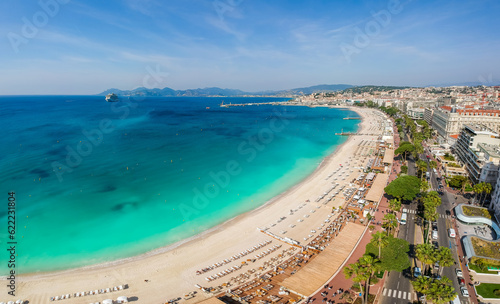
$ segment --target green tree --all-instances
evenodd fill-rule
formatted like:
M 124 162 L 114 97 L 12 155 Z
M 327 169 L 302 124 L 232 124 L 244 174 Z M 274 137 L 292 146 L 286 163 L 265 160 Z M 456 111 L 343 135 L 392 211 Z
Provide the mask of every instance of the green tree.
M 371 278 L 373 277 L 375 273 L 379 271 L 381 269 L 380 267 L 381 263 L 380 260 L 371 255 L 367 254 L 364 254 L 359 260 L 359 262 L 368 274 L 366 279 L 365 286 L 365 303 L 368 303 L 369 287 Z
M 432 283 L 432 279 L 428 277 L 424 276 L 420 276 L 415 280 L 414 280 L 411 282 L 415 291 L 416 291 L 423 294 L 430 289 Z
M 409 250 L 409 242 L 403 239 L 396 238 L 392 236 L 387 237 L 388 244 L 384 247 L 381 248 L 381 255 L 380 259 L 381 263 L 381 270 L 388 271 L 396 271 L 401 272 L 411 266 L 408 254 Z M 368 243 L 366 247 L 366 254 L 377 255 L 378 253 L 378 247 L 372 243 Z
M 448 303 L 454 299 L 456 295 L 455 291 L 451 284 L 451 280 L 444 276 L 441 280 L 433 280 L 429 289 L 426 294 L 427 298 L 431 301 L 436 304 L 443 304 Z
M 492 190 L 492 187 L 490 183 L 480 182 L 482 183 L 476 184 L 480 186 L 480 188 L 482 196 L 481 201 L 481 205 L 485 204 L 484 203 L 484 201 L 489 194 L 491 194 Z
M 427 163 L 424 161 L 419 159 L 416 163 L 418 170 L 419 173 L 421 178 L 423 178 L 424 172 L 428 171 L 427 170 Z
M 392 211 L 399 212 L 401 208 L 402 204 L 400 199 L 396 198 L 389 200 L 389 207 Z
M 437 168 L 437 162 L 433 160 L 429 162 L 429 166 L 432 170 L 433 169 Z
M 395 215 L 391 213 L 388 213 L 387 215 L 386 213 L 383 219 L 383 225 L 382 225 L 387 231 L 387 235 L 393 231 L 393 229 L 397 228 L 398 224 L 398 221 Z
M 414 176 L 406 175 L 397 178 L 391 182 L 388 186 L 383 189 L 388 194 L 394 197 L 410 201 L 413 200 L 420 191 L 420 186 L 421 182 L 420 179 Z
M 364 295 L 365 291 L 363 287 L 364 283 L 368 278 L 369 274 L 365 269 L 359 262 L 359 259 L 358 262 L 351 264 L 344 268 L 344 273 L 347 279 L 352 279 L 354 283 L 358 283 L 360 287 L 360 290 L 362 302 L 364 304 L 366 303 Z
M 453 265 L 455 261 L 452 254 L 451 250 L 447 247 L 439 247 L 437 254 L 437 259 L 439 262 L 440 270 L 439 268 L 439 273 L 441 276 L 444 267 L 449 267 Z
M 472 188 L 473 188 L 473 191 L 478 199 L 479 202 L 480 195 L 483 191 L 483 183 L 477 183 L 479 184 L 475 184 Z
M 395 155 L 402 155 L 404 160 L 404 162 L 406 162 L 406 158 L 408 154 L 414 151 L 415 151 L 415 146 L 409 142 L 401 142 L 398 148 L 394 151 Z
M 464 186 L 467 180 L 467 178 L 463 176 L 455 175 L 449 180 L 449 184 L 450 186 L 455 188 L 460 189 Z
M 382 258 L 381 257 L 381 250 L 382 248 L 387 246 L 389 243 L 388 237 L 383 233 L 379 231 L 380 232 L 377 232 L 373 235 L 371 240 L 370 243 L 378 247 L 378 259 Z
M 421 143 L 421 141 L 414 141 L 415 151 L 416 152 L 419 154 L 420 154 L 424 153 L 424 149 Z M 417 133 L 416 132 L 415 137 L 417 140 L 422 139 L 423 141 L 423 138 L 418 138 L 421 137 L 421 133 Z
M 401 171 L 402 173 L 407 174 L 408 172 L 408 167 L 406 165 L 402 165 L 401 167 Z
M 415 254 L 417 259 L 421 261 L 422 265 L 422 272 L 425 273 L 426 265 L 432 264 L 435 258 L 435 251 L 433 245 L 429 244 L 418 244 L 417 246 L 416 244 Z
M 420 191 L 426 193 L 429 188 L 429 183 L 425 180 L 424 179 L 421 183 Z

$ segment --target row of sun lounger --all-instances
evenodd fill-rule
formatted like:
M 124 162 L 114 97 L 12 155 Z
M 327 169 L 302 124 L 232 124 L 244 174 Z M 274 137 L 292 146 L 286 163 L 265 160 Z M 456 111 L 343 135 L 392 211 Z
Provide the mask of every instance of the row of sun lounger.
M 216 268 L 220 267 L 231 262 L 249 254 L 271 243 L 273 241 L 271 240 L 267 240 L 263 242 L 262 242 L 255 246 L 238 254 L 234 255 L 230 258 L 222 261 L 218 263 L 216 263 L 196 271 L 196 274 L 199 275 L 212 270 Z
M 260 254 L 255 256 L 256 259 L 260 259 L 268 255 L 282 247 L 281 243 L 280 245 L 275 245 L 271 248 L 265 251 Z
M 25 300 L 23 300 L 19 299 L 19 300 L 14 301 L 16 302 L 12 301 L 4 302 L 0 302 L 0 304 L 24 304 L 25 302 Z
M 231 273 L 234 271 L 239 270 L 242 266 L 237 265 L 230 268 L 216 274 L 212 276 L 208 277 L 206 277 L 206 280 L 210 282 L 211 281 L 215 280 Z
M 128 286 L 126 285 L 118 285 L 120 286 L 115 286 L 111 288 L 107 288 L 98 290 L 92 290 L 87 292 L 83 291 L 84 292 L 77 292 L 72 294 L 67 294 L 59 296 L 55 296 L 50 298 L 50 301 L 55 301 L 59 300 L 68 299 L 72 297 L 81 297 L 89 295 L 94 295 L 107 293 L 115 291 L 122 290 Z

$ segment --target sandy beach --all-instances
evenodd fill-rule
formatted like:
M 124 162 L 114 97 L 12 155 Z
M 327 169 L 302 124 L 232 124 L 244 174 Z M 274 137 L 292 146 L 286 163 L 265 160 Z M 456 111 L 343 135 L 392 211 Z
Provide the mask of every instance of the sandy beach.
M 352 136 L 331 155 L 326 158 L 312 174 L 298 184 L 257 209 L 239 216 L 202 234 L 178 244 L 156 250 L 136 257 L 104 264 L 69 270 L 39 274 L 18 275 L 16 296 L 7 299 L 7 289 L 0 298 L 0 302 L 20 299 L 29 300 L 29 303 L 50 303 L 50 297 L 70 294 L 71 298 L 57 302 L 72 304 L 101 302 L 105 299 L 116 299 L 120 296 L 126 296 L 135 303 L 165 303 L 166 300 L 183 297 L 190 292 L 197 291 L 196 296 L 181 303 L 196 303 L 210 298 L 213 294 L 203 292 L 195 285 L 215 288 L 227 282 L 235 287 L 236 278 L 252 269 L 262 268 L 261 272 L 267 271 L 291 255 L 299 252 L 299 248 L 277 239 L 259 230 L 265 229 L 275 235 L 297 241 L 302 245 L 319 233 L 331 213 L 332 207 L 343 206 L 342 191 L 331 200 L 319 199 L 326 192 L 332 191 L 328 196 L 360 174 L 360 167 L 364 166 L 378 135 L 382 134 L 381 121 L 386 117 L 374 110 L 362 108 L 350 108 L 363 117 L 358 133 L 367 134 Z M 73 293 L 112 288 L 120 285 L 129 287 L 104 294 L 90 295 L 74 298 Z M 224 271 L 228 273 L 213 281 L 208 278 Z M 204 271 L 209 267 L 217 263 L 215 269 Z M 358 159 L 354 159 L 353 154 L 360 155 Z M 255 259 L 256 255 L 264 255 L 259 259 Z M 131 222 L 131 229 L 136 229 Z M 337 183 L 334 189 L 330 190 Z

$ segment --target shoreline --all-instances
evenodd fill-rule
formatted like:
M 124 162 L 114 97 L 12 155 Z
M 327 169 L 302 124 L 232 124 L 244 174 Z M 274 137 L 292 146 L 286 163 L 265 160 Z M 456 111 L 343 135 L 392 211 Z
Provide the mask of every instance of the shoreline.
M 59 270 L 53 270 L 36 272 L 20 273 L 20 276 L 44 277 L 46 275 L 53 275 L 82 270 L 89 270 L 102 268 L 112 266 L 117 266 L 125 263 L 144 260 L 149 257 L 161 254 L 175 249 L 185 244 L 196 241 L 200 238 L 208 236 L 213 233 L 215 233 L 225 227 L 230 225 L 233 221 L 237 221 L 241 217 L 248 216 L 274 203 L 287 194 L 305 183 L 322 168 L 327 165 L 328 160 L 334 157 L 337 152 L 348 143 L 351 138 L 350 135 L 344 142 L 339 145 L 330 153 L 321 159 L 321 161 L 311 173 L 300 180 L 295 184 L 269 199 L 263 204 L 251 210 L 239 214 L 197 234 L 182 240 L 136 255 L 120 259 L 72 268 Z M 345 107 L 325 106 L 326 107 L 353 111 L 358 114 L 362 118 L 356 125 L 357 129 L 356 132 L 360 132 L 363 116 L 356 110 Z M 0 279 L 6 279 L 8 276 L 0 276 Z M 301 105 L 284 105 L 287 106 L 303 106 Z
M 157 274 L 160 268 L 168 268 L 164 261 L 177 255 L 177 251 L 189 251 L 199 245 L 206 245 L 206 240 L 218 238 L 221 234 L 233 235 L 239 231 L 245 234 L 251 234 L 255 238 L 257 227 L 253 225 L 253 232 L 248 230 L 249 226 L 244 224 L 253 218 L 257 218 L 270 209 L 276 209 L 281 201 L 305 188 L 322 174 L 327 167 L 331 165 L 334 158 L 348 157 L 340 152 L 348 146 L 352 145 L 355 140 L 354 136 L 349 136 L 343 143 L 336 147 L 334 151 L 327 155 L 312 172 L 297 183 L 258 207 L 240 214 L 196 235 L 175 243 L 152 250 L 139 255 L 112 261 L 65 270 L 20 274 L 19 279 L 20 295 L 34 301 L 29 297 L 37 292 L 27 292 L 25 297 L 23 292 L 24 287 L 33 290 L 33 284 L 40 286 L 46 285 L 39 282 L 40 279 L 51 281 L 65 281 L 63 277 L 77 277 L 100 274 L 100 281 L 107 281 L 107 272 L 113 272 L 120 268 L 136 268 L 145 261 L 157 262 L 163 259 L 163 267 L 153 268 Z M 367 110 L 355 108 L 343 108 L 353 111 L 363 118 L 357 125 L 357 133 L 361 133 L 366 125 L 373 123 L 367 119 L 369 114 L 372 110 Z M 73 298 L 65 301 L 65 303 L 83 303 L 84 298 Z M 182 274 L 191 269 L 184 269 L 184 266 L 193 266 L 189 262 L 173 273 Z M 257 234 L 258 239 L 267 239 L 263 234 Z M 81 288 L 67 290 L 67 292 L 75 292 L 80 290 Z M 203 264 L 209 264 L 210 257 L 205 261 L 199 261 Z M 78 280 L 82 284 L 87 284 L 88 280 Z M 48 302 L 48 297 L 39 299 L 43 302 Z M 118 275 L 114 279 L 122 278 L 127 277 Z M 163 299 L 167 298 L 167 291 L 164 296 L 159 297 Z M 49 294 L 56 295 L 59 293 L 55 291 Z M 173 288 L 178 295 L 182 293 Z M 210 252 L 213 257 L 218 253 Z M 274 214 L 266 214 L 267 218 Z M 63 285 L 71 286 L 71 282 Z M 248 243 L 243 240 L 238 243 Z M 222 249 L 228 251 L 230 247 Z M 88 297 L 85 302 L 91 301 Z M 120 282 L 129 284 L 131 282 Z M 190 278 L 197 278 L 191 275 Z M 47 293 L 46 289 L 43 293 Z

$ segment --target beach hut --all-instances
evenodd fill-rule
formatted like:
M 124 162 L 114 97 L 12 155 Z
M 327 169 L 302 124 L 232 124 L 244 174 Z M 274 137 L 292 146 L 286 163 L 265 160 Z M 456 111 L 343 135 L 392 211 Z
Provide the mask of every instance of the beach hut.
M 106 299 L 102 301 L 102 304 L 113 304 L 113 300 L 111 299 Z

